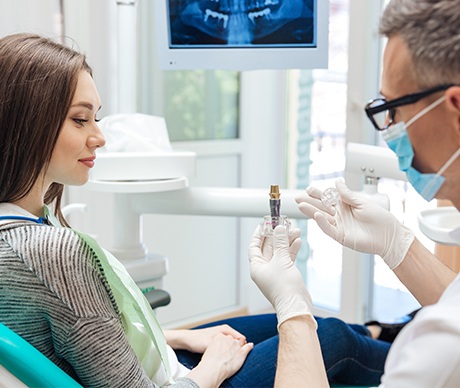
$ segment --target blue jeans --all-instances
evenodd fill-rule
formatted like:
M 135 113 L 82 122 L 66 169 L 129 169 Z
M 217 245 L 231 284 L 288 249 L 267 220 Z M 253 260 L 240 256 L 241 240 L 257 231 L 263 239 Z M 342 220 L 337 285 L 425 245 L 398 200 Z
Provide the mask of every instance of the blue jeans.
M 362 325 L 349 325 L 336 318 L 316 318 L 318 323 L 318 333 L 327 374 L 330 383 L 337 383 L 363 385 L 378 385 L 383 372 L 384 363 L 391 344 L 386 342 L 372 339 L 366 327 Z M 264 314 L 227 319 L 197 327 L 201 328 L 215 326 L 221 324 L 227 324 L 246 336 L 248 342 L 253 342 L 254 346 L 240 370 L 234 375 L 225 381 L 222 386 L 227 387 L 273 387 L 276 368 L 278 344 L 277 321 L 275 314 Z M 200 354 L 193 353 L 186 351 L 176 351 L 179 360 L 182 364 L 191 369 L 197 365 L 201 358 Z

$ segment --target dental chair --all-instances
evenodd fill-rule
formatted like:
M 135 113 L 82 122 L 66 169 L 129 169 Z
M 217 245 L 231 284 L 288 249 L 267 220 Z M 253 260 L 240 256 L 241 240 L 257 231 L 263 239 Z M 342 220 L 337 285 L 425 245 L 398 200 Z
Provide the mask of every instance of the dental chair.
M 169 304 L 171 300 L 171 298 L 170 294 L 166 291 L 161 289 L 156 288 L 150 291 L 149 291 L 144 294 L 148 301 L 152 309 L 154 310 L 159 307 L 165 306 Z
M 81 388 L 82 386 L 29 343 L 2 323 L 0 323 L 0 387 L 9 387 L 60 388 Z M 152 308 L 155 309 L 159 307 L 168 305 L 171 300 L 169 293 L 160 289 L 154 289 L 145 294 Z
M 0 364 L 5 369 L 19 381 L 15 383 L 15 386 L 25 386 L 18 383 L 21 382 L 29 387 L 39 387 L 60 388 L 64 387 L 75 388 L 82 387 L 77 382 L 35 348 L 29 343 L 2 323 L 0 323 Z

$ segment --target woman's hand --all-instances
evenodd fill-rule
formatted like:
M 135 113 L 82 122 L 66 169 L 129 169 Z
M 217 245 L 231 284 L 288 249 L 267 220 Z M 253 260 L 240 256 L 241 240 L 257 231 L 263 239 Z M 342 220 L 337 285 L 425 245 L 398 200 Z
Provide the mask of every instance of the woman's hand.
M 223 328 L 225 325 L 210 329 L 217 329 L 213 331 L 206 329 L 201 329 L 206 332 L 204 337 L 208 337 L 210 333 L 214 332 L 214 334 L 209 340 L 202 358 L 200 362 L 187 376 L 195 381 L 201 388 L 214 387 L 219 387 L 224 380 L 230 377 L 240 369 L 249 353 L 253 348 L 253 343 L 247 343 L 244 337 L 239 339 L 230 334 L 226 334 L 222 332 L 218 331 L 218 327 Z M 198 331 L 194 329 L 192 332 Z
M 173 349 L 181 349 L 196 353 L 204 353 L 207 349 L 217 334 L 223 334 L 231 337 L 235 340 L 241 341 L 242 343 L 246 343 L 246 339 L 244 335 L 235 330 L 228 325 L 219 325 L 213 327 L 191 330 L 177 330 L 165 331 L 167 342 Z

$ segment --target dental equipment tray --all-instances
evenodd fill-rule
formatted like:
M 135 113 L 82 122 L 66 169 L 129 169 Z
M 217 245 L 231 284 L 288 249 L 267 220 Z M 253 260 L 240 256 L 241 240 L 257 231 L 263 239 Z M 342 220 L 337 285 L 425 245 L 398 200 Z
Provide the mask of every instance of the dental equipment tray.
M 98 153 L 94 168 L 90 172 L 90 179 L 93 181 L 115 181 L 119 182 L 142 181 L 148 181 L 170 179 L 185 177 L 193 177 L 195 174 L 195 167 L 196 153 L 189 151 L 172 151 L 174 152 L 156 153 L 144 153 L 124 152 Z

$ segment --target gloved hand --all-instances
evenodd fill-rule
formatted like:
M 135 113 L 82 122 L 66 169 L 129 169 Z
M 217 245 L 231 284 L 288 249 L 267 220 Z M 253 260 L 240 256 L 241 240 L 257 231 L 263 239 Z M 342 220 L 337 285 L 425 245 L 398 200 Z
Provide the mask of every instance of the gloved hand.
M 380 255 L 388 266 L 392 269 L 396 268 L 404 259 L 414 239 L 414 233 L 402 224 L 389 212 L 368 198 L 350 190 L 342 179 L 336 181 L 336 186 L 340 199 L 336 206 L 325 206 L 321 200 L 322 191 L 312 187 L 307 188 L 306 193 L 296 198 L 300 211 L 308 217 L 314 219 L 324 232 L 342 245 L 358 251 Z
M 273 236 L 267 237 L 261 236 L 260 227 L 255 229 L 249 248 L 250 273 L 253 280 L 267 299 L 273 306 L 276 312 L 278 321 L 278 327 L 285 321 L 293 317 L 303 315 L 312 315 L 312 302 L 301 275 L 295 264 L 295 259 L 301 244 L 299 229 L 293 229 L 288 236 L 286 230 L 283 226 L 278 226 L 274 229 Z

